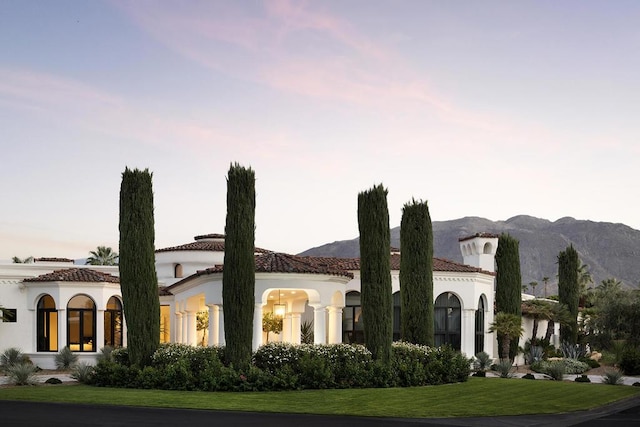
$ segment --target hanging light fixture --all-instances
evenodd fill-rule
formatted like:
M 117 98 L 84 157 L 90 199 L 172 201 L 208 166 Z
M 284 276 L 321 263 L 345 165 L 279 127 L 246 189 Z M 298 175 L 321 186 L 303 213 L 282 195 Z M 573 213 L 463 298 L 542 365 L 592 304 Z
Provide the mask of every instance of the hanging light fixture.
M 278 290 L 278 303 L 273 305 L 273 308 L 275 316 L 280 317 L 284 317 L 284 316 L 286 312 L 286 304 L 282 304 L 280 300 L 280 290 Z

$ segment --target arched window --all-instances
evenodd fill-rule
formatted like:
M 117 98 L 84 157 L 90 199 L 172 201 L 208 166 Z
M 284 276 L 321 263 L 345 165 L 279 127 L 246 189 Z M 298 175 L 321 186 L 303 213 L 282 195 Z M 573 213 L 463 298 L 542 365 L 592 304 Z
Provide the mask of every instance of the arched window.
M 108 301 L 106 309 L 104 313 L 104 346 L 121 347 L 123 343 L 122 321 L 123 317 L 122 312 L 122 305 L 119 299 L 114 296 L 112 296 Z
M 175 264 L 174 269 L 174 277 L 177 278 L 182 278 L 183 276 L 183 268 L 181 264 Z
M 492 246 L 492 244 L 490 242 L 486 242 L 483 248 L 483 253 L 486 254 L 491 254 L 493 249 Z
M 440 295 L 436 300 L 434 306 L 434 340 L 435 346 L 441 346 L 448 343 L 454 349 L 459 351 L 461 348 L 461 305 L 459 299 L 453 294 L 449 292 Z
M 37 305 L 37 351 L 42 352 L 58 352 L 58 312 L 57 312 L 54 299 L 49 295 L 43 295 L 40 299 Z
M 393 340 L 398 342 L 401 338 L 401 296 L 399 291 L 394 293 L 393 294 Z
M 72 351 L 81 352 L 92 352 L 96 351 L 96 315 L 95 304 L 91 298 L 85 295 L 75 295 L 69 302 L 67 308 L 67 344 Z
M 485 320 L 485 305 L 483 297 L 479 297 L 478 308 L 475 313 L 475 354 L 484 351 Z
M 352 291 L 346 294 L 345 299 L 346 304 L 343 310 L 342 324 L 343 334 L 343 343 L 364 343 L 364 333 L 362 320 L 361 299 L 360 292 Z

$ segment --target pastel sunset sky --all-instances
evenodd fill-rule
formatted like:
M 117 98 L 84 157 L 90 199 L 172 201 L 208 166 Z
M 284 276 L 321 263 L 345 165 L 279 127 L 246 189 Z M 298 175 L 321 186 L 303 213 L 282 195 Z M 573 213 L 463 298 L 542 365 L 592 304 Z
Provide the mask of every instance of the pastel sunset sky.
M 153 173 L 157 249 L 189 242 L 195 235 L 224 232 L 226 209 L 226 176 L 231 162 L 254 168 L 256 175 L 256 246 L 293 254 L 321 244 L 358 237 L 357 194 L 381 182 L 387 188 L 391 227 L 399 226 L 403 205 L 412 199 L 427 200 L 434 222 L 474 216 L 501 221 L 522 213 L 555 221 L 562 217 L 622 223 L 640 230 L 640 118 L 640 1 L 598 1 L 316 0 L 168 1 L 2 0 L 0 4 L 0 190 L 0 260 L 18 256 L 85 258 L 99 244 L 118 248 L 119 191 L 124 167 L 148 169 Z

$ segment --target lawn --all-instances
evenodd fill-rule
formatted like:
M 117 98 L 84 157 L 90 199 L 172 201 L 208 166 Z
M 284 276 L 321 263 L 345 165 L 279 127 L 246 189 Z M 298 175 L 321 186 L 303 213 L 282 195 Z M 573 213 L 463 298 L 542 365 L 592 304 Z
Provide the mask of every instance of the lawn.
M 270 412 L 418 418 L 443 417 L 465 417 L 559 413 L 590 409 L 640 394 L 640 387 L 536 380 L 488 378 L 470 378 L 468 382 L 447 385 L 407 388 L 377 389 L 315 390 L 285 392 L 217 392 L 213 393 L 201 392 L 101 388 L 82 385 L 43 385 L 0 388 L 0 399 L 138 406 L 238 411 Z

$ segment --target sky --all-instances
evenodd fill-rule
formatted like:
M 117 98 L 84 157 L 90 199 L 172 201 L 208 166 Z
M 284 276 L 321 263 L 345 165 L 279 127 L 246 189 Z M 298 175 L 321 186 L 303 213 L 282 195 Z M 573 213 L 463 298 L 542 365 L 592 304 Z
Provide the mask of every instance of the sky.
M 322 244 L 358 237 L 357 194 L 381 183 L 386 188 L 391 227 L 400 226 L 403 205 L 414 200 L 427 201 L 433 222 L 475 216 L 497 221 L 525 214 L 554 221 L 563 217 L 621 223 L 640 230 L 638 169 L 640 150 L 640 1 L 597 1 L 317 0 L 167 1 L 1 0 L 0 5 L 0 260 L 18 256 L 84 258 L 99 245 L 118 248 L 119 192 L 124 169 L 147 169 L 153 174 L 155 246 L 161 248 L 191 242 L 196 235 L 224 232 L 226 213 L 226 176 L 233 162 L 254 169 L 256 177 L 256 247 L 295 254 Z

